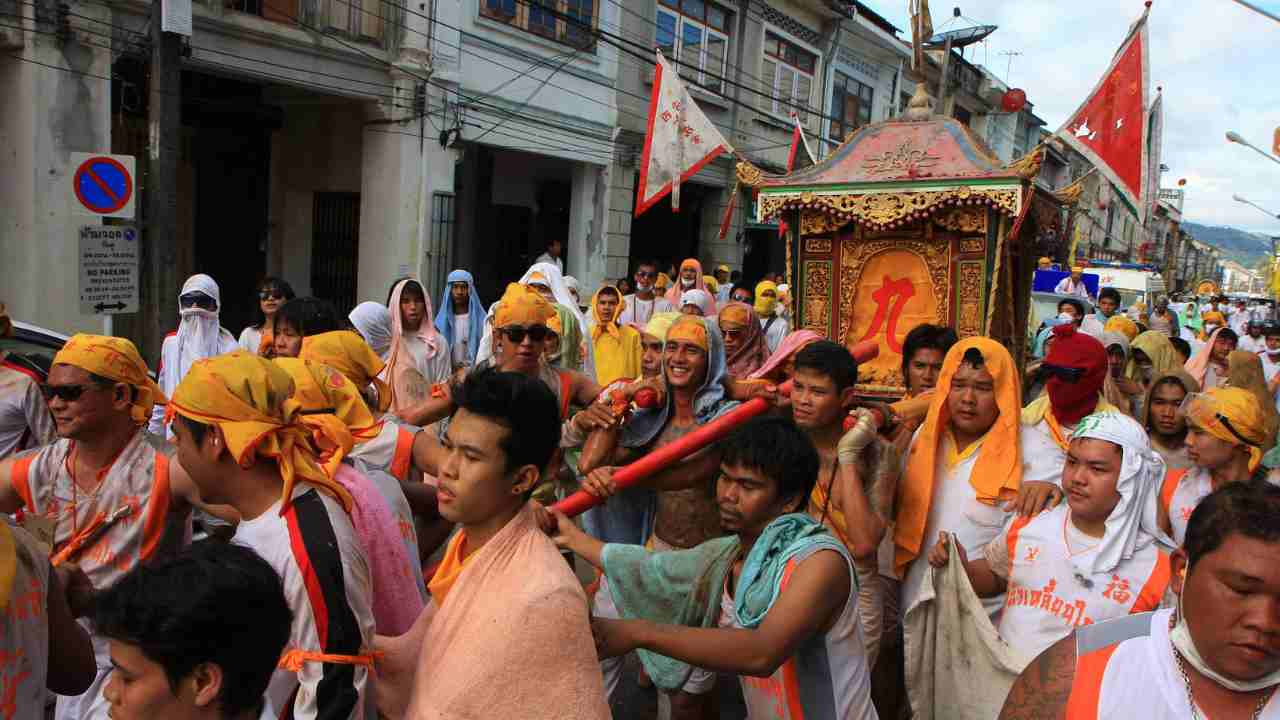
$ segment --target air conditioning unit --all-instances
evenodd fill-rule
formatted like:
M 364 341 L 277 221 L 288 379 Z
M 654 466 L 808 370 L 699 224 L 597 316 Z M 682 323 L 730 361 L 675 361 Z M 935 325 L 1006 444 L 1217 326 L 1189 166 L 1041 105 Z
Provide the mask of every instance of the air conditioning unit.
M 24 46 L 24 30 L 18 26 L 26 22 L 21 18 L 25 15 L 23 5 L 16 0 L 0 0 L 0 16 L 9 17 L 10 21 L 0 26 L 0 50 L 21 50 Z M 17 22 L 11 22 L 16 18 Z

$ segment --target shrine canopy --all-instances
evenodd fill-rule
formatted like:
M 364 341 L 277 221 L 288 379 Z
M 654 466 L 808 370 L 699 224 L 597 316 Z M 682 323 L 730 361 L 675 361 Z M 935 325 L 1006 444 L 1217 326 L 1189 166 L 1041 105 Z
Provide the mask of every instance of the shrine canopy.
M 852 222 L 874 231 L 902 227 L 950 207 L 980 204 L 1008 216 L 1018 216 L 1030 190 L 1023 182 L 1038 174 L 1044 151 L 1040 147 L 1011 164 L 1004 165 L 968 128 L 955 119 L 935 115 L 926 121 L 885 121 L 860 128 L 822 162 L 784 176 L 770 176 L 745 163 L 739 165 L 739 180 L 759 191 L 758 220 L 762 222 L 787 210 L 802 210 L 802 235 L 821 234 Z

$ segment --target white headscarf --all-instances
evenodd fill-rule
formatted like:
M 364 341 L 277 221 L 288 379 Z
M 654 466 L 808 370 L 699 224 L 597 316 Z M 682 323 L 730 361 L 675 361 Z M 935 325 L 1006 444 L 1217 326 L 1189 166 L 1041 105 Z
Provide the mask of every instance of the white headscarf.
M 713 300 L 709 292 L 705 290 L 695 289 L 687 290 L 682 293 L 680 301 L 680 308 L 691 304 L 701 308 L 704 317 L 716 317 L 716 310 Z
M 371 301 L 365 301 L 356 306 L 349 315 L 349 319 L 372 349 L 383 361 L 387 360 L 392 341 L 391 320 L 391 314 L 387 306 Z
M 220 328 L 219 317 L 221 304 L 219 285 L 207 274 L 197 274 L 188 278 L 181 289 L 180 295 L 199 292 L 213 299 L 216 309 L 209 311 L 197 307 L 183 308 L 179 305 L 180 323 L 177 333 L 178 357 L 178 372 L 175 383 L 185 376 L 194 362 L 201 359 L 217 356 L 223 352 L 224 340 L 221 335 L 227 332 Z
M 1083 553 L 1072 558 L 1075 571 L 1083 577 L 1112 571 L 1122 561 L 1132 558 L 1135 552 L 1154 542 L 1162 543 L 1170 551 L 1176 547 L 1160 528 L 1157 518 L 1156 494 L 1166 472 L 1165 460 L 1151 448 L 1148 435 L 1136 420 L 1118 412 L 1109 411 L 1089 415 L 1080 421 L 1070 439 L 1092 438 L 1114 443 L 1122 448 L 1122 463 L 1116 487 L 1120 499 L 1105 523 L 1104 537 L 1094 552 Z
M 572 296 L 577 298 L 575 305 L 581 308 L 581 291 L 579 282 L 574 276 L 564 275 L 563 279 L 566 286 L 570 291 Z
M 529 284 L 531 276 L 536 273 L 541 274 L 547 286 L 551 289 L 555 302 L 571 310 L 578 322 L 582 337 L 589 337 L 589 326 L 586 317 L 568 289 L 565 279 L 557 265 L 549 263 L 537 263 L 530 267 L 518 282 L 525 285 Z M 487 314 L 485 332 L 478 349 L 476 361 L 477 365 L 493 357 L 493 343 L 492 339 L 493 317 L 500 300 L 491 305 Z M 594 353 L 592 343 L 584 342 L 585 351 L 583 372 L 594 380 L 595 376 Z

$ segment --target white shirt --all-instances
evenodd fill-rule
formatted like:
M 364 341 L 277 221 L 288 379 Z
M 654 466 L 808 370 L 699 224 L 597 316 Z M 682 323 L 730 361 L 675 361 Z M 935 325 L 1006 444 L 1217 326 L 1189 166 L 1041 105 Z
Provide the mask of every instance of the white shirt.
M 157 369 L 157 381 L 166 398 L 171 398 L 175 389 L 183 378 L 178 374 L 181 363 L 179 342 L 176 330 L 166 336 L 162 344 L 160 364 Z M 164 424 L 165 405 L 161 404 L 154 407 L 148 429 L 152 434 L 164 437 L 173 438 L 172 430 Z M 240 348 L 238 342 L 224 329 L 219 328 L 219 354 L 230 353 Z
M 790 324 L 788 320 L 780 315 L 775 315 L 769 318 L 760 318 L 761 327 L 765 330 L 765 338 L 770 354 L 774 353 L 781 344 L 790 331 Z M 770 320 L 774 321 L 770 325 Z
M 21 365 L 4 359 L 0 355 L 0 460 L 18 451 L 45 445 L 57 441 L 57 432 L 51 415 L 40 391 L 38 376 L 35 372 Z
M 1045 419 L 1034 425 L 1022 424 L 1020 432 L 1022 448 L 1023 473 L 1022 482 L 1046 482 L 1060 486 L 1062 473 L 1066 460 L 1066 452 L 1056 441 Z M 1062 425 L 1064 438 L 1069 438 L 1075 426 Z
M 535 259 L 534 264 L 547 263 L 556 265 L 563 276 L 564 270 L 563 260 L 558 257 L 553 257 L 548 253 L 545 252 Z
M 375 632 L 372 610 L 372 581 L 367 559 L 359 543 L 349 516 L 335 500 L 302 481 L 295 486 L 290 507 L 281 517 L 279 501 L 259 517 L 240 522 L 233 541 L 257 552 L 275 569 L 283 581 L 285 596 L 293 616 L 287 648 L 341 655 L 354 655 L 371 651 Z M 356 664 L 353 673 L 325 673 L 326 665 L 307 661 L 299 673 L 276 669 L 269 683 L 261 719 L 280 718 L 296 689 L 292 716 L 301 720 L 313 720 L 320 716 L 356 720 L 375 716 L 370 671 Z M 348 707 L 318 707 L 317 695 L 322 692 L 331 697 L 349 697 L 354 690 L 355 697 Z M 322 648 L 315 614 L 321 609 L 327 618 L 327 641 Z
M 1263 367 L 1265 380 L 1269 383 L 1280 370 L 1280 360 L 1272 360 L 1272 356 L 1266 352 L 1262 352 L 1259 356 Z M 1280 389 L 1275 394 L 1276 406 L 1278 411 L 1280 411 Z
M 469 312 L 452 315 L 453 331 L 453 344 L 451 348 L 451 359 L 453 366 L 470 364 L 468 352 L 470 327 L 469 322 Z
M 1059 282 L 1053 291 L 1057 294 L 1073 295 L 1085 300 L 1089 300 L 1090 296 L 1087 287 L 1083 281 L 1076 282 L 1069 276 Z
M 1255 338 L 1247 334 L 1242 334 L 1239 339 L 1237 345 L 1237 350 L 1249 352 L 1257 354 L 1262 353 L 1266 350 L 1266 345 L 1265 338 L 1261 336 Z
M 635 325 L 642 329 L 655 313 L 669 312 L 674 310 L 670 302 L 662 296 L 655 293 L 653 298 L 649 300 L 639 299 L 636 294 L 625 295 L 624 300 L 626 307 L 619 316 L 619 323 L 625 325 Z
M 251 354 L 257 355 L 261 346 L 262 330 L 253 326 L 249 326 L 244 328 L 238 339 L 238 344 L 240 348 Z

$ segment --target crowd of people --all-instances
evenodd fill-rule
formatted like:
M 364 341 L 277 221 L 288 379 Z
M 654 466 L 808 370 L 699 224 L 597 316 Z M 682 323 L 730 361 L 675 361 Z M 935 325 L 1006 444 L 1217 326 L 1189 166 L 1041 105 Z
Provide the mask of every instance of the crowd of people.
M 708 276 L 694 258 L 671 267 L 641 260 L 632 276 L 590 290 L 565 274 L 556 245 L 487 306 L 470 272 L 458 269 L 437 289 L 409 277 L 344 315 L 325 299 L 299 296 L 279 277 L 260 283 L 257 318 L 236 338 L 219 324 L 222 301 L 214 278 L 195 274 L 181 288 L 176 331 L 166 338 L 154 374 L 128 338 L 77 334 L 57 354 L 45 377 L 17 357 L 0 357 L 0 590 L 0 679 L 5 717 L 81 720 L 153 718 L 611 718 L 632 681 L 655 688 L 660 718 L 718 718 L 727 676 L 750 718 L 1280 718 L 1280 326 L 1213 302 L 1122 308 L 1120 294 L 1103 288 L 1091 313 L 1074 288 L 1035 335 L 1025 372 L 1004 344 L 924 323 L 901 338 L 904 399 L 890 404 L 858 396 L 859 365 L 849 348 L 793 323 L 790 291 L 779 274 L 746 285 L 724 265 Z M 573 491 L 586 491 L 595 505 L 575 518 L 555 506 Z M 698 429 L 734 422 L 724 439 L 698 445 Z M 622 468 L 670 454 L 636 482 Z M 740 410 L 764 403 L 764 415 L 739 423 Z

